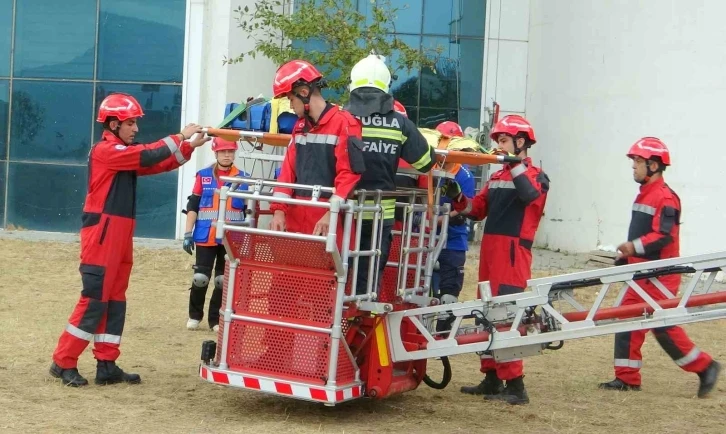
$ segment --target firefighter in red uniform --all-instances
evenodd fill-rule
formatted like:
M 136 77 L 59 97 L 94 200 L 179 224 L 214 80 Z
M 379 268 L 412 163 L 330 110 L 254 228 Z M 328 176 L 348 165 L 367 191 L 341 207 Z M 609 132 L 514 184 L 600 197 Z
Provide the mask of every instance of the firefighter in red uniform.
M 662 141 L 653 137 L 644 137 L 631 146 L 627 156 L 633 160 L 633 178 L 640 186 L 640 191 L 634 202 L 627 241 L 618 246 L 617 265 L 639 263 L 652 260 L 679 257 L 679 233 L 681 206 L 679 196 L 664 182 L 663 173 L 670 164 L 669 150 Z M 717 382 L 721 366 L 706 353 L 698 349 L 680 326 L 669 326 L 652 330 L 658 343 L 682 370 L 698 374 L 700 382 L 697 397 L 704 397 L 712 390 Z M 629 332 L 617 333 L 615 337 L 614 354 L 615 380 L 598 385 L 601 389 L 614 390 L 641 390 L 640 369 L 642 365 L 641 347 L 644 341 L 647 330 Z M 649 280 L 643 279 L 634 282 L 655 300 L 665 300 L 666 296 Z M 674 296 L 679 288 L 681 278 L 680 273 L 657 278 Z M 637 304 L 644 302 L 633 289 L 629 287 L 621 305 Z
M 120 354 L 119 348 L 126 314 L 126 292 L 133 261 L 133 236 L 135 225 L 137 176 L 151 175 L 174 170 L 189 160 L 194 149 L 209 140 L 199 133 L 194 140 L 188 141 L 194 134 L 201 132 L 201 127 L 190 123 L 179 134 L 171 135 L 151 144 L 135 144 L 134 139 L 138 130 L 137 119 L 144 115 L 141 105 L 130 95 L 116 93 L 105 97 L 100 106 L 97 121 L 102 123 L 104 128 L 102 139 L 90 149 L 88 162 L 89 180 L 82 218 L 80 259 L 81 263 L 79 269 L 82 279 L 81 297 L 74 310 L 53 354 L 50 374 L 62 380 L 63 384 L 76 387 L 87 385 L 87 381 L 77 370 L 78 358 L 90 342 L 94 342 L 94 356 L 97 360 L 96 384 L 140 383 L 140 375 L 123 372 L 115 363 Z
M 314 66 L 304 60 L 293 60 L 281 66 L 276 73 L 273 86 L 274 98 L 287 97 L 299 118 L 293 130 L 278 178 L 278 182 L 334 187 L 334 193 L 320 193 L 320 199 L 345 201 L 352 192 L 365 168 L 362 151 L 363 147 L 361 136 L 362 127 L 359 121 L 348 112 L 326 101 L 319 91 L 327 85 L 322 75 Z M 330 212 L 320 208 L 302 207 L 276 203 L 272 203 L 270 209 L 275 213 L 269 227 L 273 230 L 283 230 L 318 235 L 328 235 Z M 273 196 L 308 200 L 312 195 L 311 190 L 296 190 L 276 186 Z M 342 240 L 342 213 L 338 223 L 338 246 Z
M 508 115 L 499 121 L 490 134 L 491 139 L 497 142 L 501 151 L 521 157 L 523 162 L 505 166 L 491 176 L 480 193 L 472 200 L 467 200 L 456 182 L 449 181 L 443 189 L 445 195 L 456 198 L 453 204 L 455 210 L 477 220 L 486 218 L 481 245 L 478 281 L 490 281 L 492 296 L 523 292 L 531 276 L 532 246 L 543 212 L 549 187 L 549 179 L 543 171 L 532 164 L 531 158 L 527 157 L 527 149 L 536 143 L 534 131 L 527 119 L 517 115 Z M 481 359 L 481 371 L 486 376 L 479 385 L 462 387 L 461 391 L 468 394 L 483 395 L 485 399 L 503 400 L 511 404 L 527 404 L 529 400 L 523 381 L 523 364 L 521 359 L 497 364 L 491 356 L 483 355 Z M 504 388 L 502 380 L 507 382 Z
M 187 322 L 187 329 L 196 330 L 204 316 L 204 306 L 206 294 L 213 270 L 215 275 L 213 292 L 209 302 L 208 323 L 211 330 L 218 331 L 222 297 L 226 250 L 221 239 L 216 237 L 216 222 L 218 218 L 220 200 L 219 189 L 228 184 L 219 179 L 224 176 L 233 177 L 249 177 L 247 173 L 241 172 L 234 164 L 235 153 L 238 148 L 237 142 L 215 137 L 212 141 L 212 150 L 217 158 L 215 163 L 198 171 L 192 193 L 188 198 L 186 226 L 183 245 L 183 249 L 191 255 L 196 246 L 196 256 L 193 276 L 189 299 L 189 318 Z M 238 223 L 244 220 L 245 205 L 243 199 L 235 198 L 227 198 L 225 220 L 231 223 Z M 238 189 L 247 191 L 247 186 L 243 184 Z

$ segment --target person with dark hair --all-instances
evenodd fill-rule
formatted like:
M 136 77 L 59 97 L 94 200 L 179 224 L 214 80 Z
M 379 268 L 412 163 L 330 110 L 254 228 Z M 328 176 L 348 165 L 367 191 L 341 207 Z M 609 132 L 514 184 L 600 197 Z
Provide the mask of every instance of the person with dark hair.
M 281 66 L 276 73 L 273 85 L 274 98 L 287 97 L 298 118 L 292 133 L 277 182 L 334 187 L 334 193 L 321 192 L 320 199 L 326 201 L 344 201 L 349 198 L 365 169 L 362 152 L 361 123 L 347 111 L 326 101 L 320 92 L 326 85 L 323 75 L 312 65 L 304 60 L 293 60 Z M 273 202 L 269 209 L 274 212 L 270 226 L 271 230 L 296 232 L 323 236 L 329 233 L 330 211 L 322 208 L 304 207 Z M 273 197 L 308 199 L 312 198 L 312 191 L 282 187 L 274 187 Z M 338 246 L 342 241 L 342 217 L 336 227 Z
M 479 282 L 489 281 L 492 296 L 520 293 L 524 291 L 531 276 L 532 250 L 536 231 L 542 218 L 550 182 L 548 176 L 539 168 L 534 166 L 526 151 L 536 142 L 533 126 L 520 115 L 508 115 L 501 119 L 490 133 L 490 138 L 498 144 L 498 152 L 521 157 L 521 162 L 506 164 L 503 169 L 493 174 L 480 192 L 471 201 L 464 196 L 458 183 L 451 181 L 444 185 L 442 191 L 447 196 L 455 199 L 452 203 L 454 210 L 476 220 L 486 219 L 481 246 L 479 268 Z M 520 358 L 501 363 L 495 361 L 490 354 L 482 354 L 480 371 L 486 376 L 479 385 L 461 387 L 461 393 L 484 395 L 484 399 L 503 400 L 513 405 L 530 403 L 523 381 L 523 363 Z
M 626 155 L 632 160 L 633 180 L 641 186 L 634 203 L 627 241 L 619 245 L 616 265 L 640 263 L 647 261 L 679 257 L 679 236 L 681 209 L 680 198 L 664 180 L 663 173 L 671 163 L 669 149 L 659 138 L 645 136 L 633 144 Z M 698 374 L 700 385 L 696 396 L 704 397 L 716 386 L 721 367 L 710 355 L 698 349 L 679 325 L 651 329 L 657 342 L 682 370 Z M 647 330 L 616 333 L 614 348 L 614 362 L 615 380 L 599 384 L 599 388 L 607 390 L 641 391 L 641 375 L 642 359 L 641 348 L 644 342 Z M 633 282 L 654 300 L 666 300 L 666 294 L 648 279 L 640 279 Z M 658 277 L 661 284 L 674 296 L 678 291 L 681 279 L 680 273 Z M 643 299 L 630 286 L 620 305 L 643 304 Z
M 75 387 L 87 385 L 88 381 L 77 371 L 77 360 L 90 342 L 94 342 L 94 356 L 97 360 L 96 384 L 140 383 L 140 375 L 127 373 L 116 365 L 126 314 L 126 292 L 133 263 L 133 237 L 136 220 L 136 193 L 137 177 L 171 171 L 188 162 L 194 150 L 211 139 L 204 136 L 199 125 L 190 123 L 179 133 L 150 144 L 137 144 L 134 140 L 139 130 L 137 120 L 145 114 L 135 97 L 116 92 L 107 96 L 100 105 L 97 121 L 103 124 L 102 140 L 91 147 L 88 158 L 88 188 L 83 210 L 80 237 L 80 272 L 82 280 L 81 296 L 57 344 L 50 369 L 51 376 L 62 379 L 63 384 Z

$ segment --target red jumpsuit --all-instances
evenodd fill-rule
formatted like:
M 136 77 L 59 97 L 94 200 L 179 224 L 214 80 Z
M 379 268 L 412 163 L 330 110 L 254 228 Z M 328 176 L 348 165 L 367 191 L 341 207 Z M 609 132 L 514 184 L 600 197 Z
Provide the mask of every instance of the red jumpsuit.
M 362 127 L 359 121 L 346 111 L 340 109 L 329 103 L 314 126 L 304 119 L 299 119 L 294 128 L 288 148 L 277 181 L 281 182 L 334 187 L 336 197 L 345 201 L 354 189 L 364 168 L 360 166 L 363 157 L 361 136 Z M 327 209 L 273 203 L 270 207 L 271 211 L 285 211 L 287 231 L 311 234 L 316 224 L 326 213 Z M 309 199 L 312 191 L 275 187 L 274 196 L 301 199 Z M 343 212 L 338 218 L 338 234 L 337 238 L 339 249 L 342 241 Z M 326 201 L 332 196 L 328 193 L 321 193 L 320 199 Z
M 660 178 L 640 187 L 640 192 L 634 203 L 628 237 L 635 247 L 636 256 L 627 258 L 629 264 L 661 259 L 679 257 L 679 231 L 681 207 L 679 196 Z M 676 364 L 686 371 L 699 373 L 708 367 L 712 360 L 711 356 L 699 350 L 681 327 L 672 326 L 652 329 L 657 341 Z M 617 378 L 630 385 L 637 386 L 641 384 L 640 369 L 642 365 L 641 347 L 644 341 L 647 330 L 640 330 L 631 332 L 617 333 L 615 337 L 614 358 L 615 373 Z M 647 279 L 634 281 L 655 300 L 665 300 L 666 296 L 651 282 Z M 677 293 L 682 278 L 679 274 L 658 277 L 658 279 L 673 295 Z M 643 299 L 630 287 L 623 300 L 622 305 L 643 303 Z
M 174 170 L 190 159 L 193 149 L 187 142 L 180 144 L 179 136 L 170 136 L 151 144 L 126 146 L 119 138 L 105 130 L 101 140 L 90 149 L 88 167 L 88 189 L 83 211 L 80 235 L 80 270 L 82 281 L 81 296 L 58 343 L 53 355 L 54 362 L 62 369 L 76 368 L 79 356 L 93 339 L 95 359 L 102 361 L 115 361 L 120 355 L 119 347 L 125 322 L 126 302 L 125 295 L 133 262 L 133 237 L 135 225 L 137 176 L 151 175 Z
M 525 158 L 522 163 L 513 167 L 507 166 L 492 175 L 480 193 L 470 201 L 463 196 L 461 200 L 453 204 L 455 210 L 462 212 L 477 220 L 486 219 L 481 244 L 478 281 L 490 281 L 492 296 L 523 292 L 527 285 L 527 280 L 531 278 L 532 248 L 534 239 L 544 208 L 549 187 L 549 178 L 542 170 L 532 165 L 531 158 Z M 524 364 L 519 360 L 496 364 L 491 356 L 483 355 L 481 361 L 481 372 L 496 370 L 497 377 L 502 380 L 509 380 L 522 376 Z

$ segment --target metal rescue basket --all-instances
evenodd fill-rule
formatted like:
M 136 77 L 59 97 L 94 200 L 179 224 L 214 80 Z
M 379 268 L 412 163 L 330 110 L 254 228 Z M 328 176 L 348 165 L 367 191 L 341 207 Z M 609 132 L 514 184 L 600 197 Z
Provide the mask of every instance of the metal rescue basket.
M 416 307 L 412 301 L 432 303 L 428 293 L 434 258 L 443 245 L 448 214 L 444 213 L 444 229 L 439 236 L 434 232 L 414 231 L 414 220 L 431 218 L 426 202 L 414 204 L 417 197 L 425 197 L 420 191 L 396 192 L 358 192 L 355 200 L 344 203 L 319 200 L 320 193 L 333 193 L 331 188 L 282 183 L 269 180 L 222 177 L 230 186 L 221 188 L 217 233 L 223 237 L 227 255 L 220 326 L 217 341 L 204 342 L 200 374 L 206 381 L 330 404 L 334 404 L 363 396 L 365 383 L 370 396 L 383 395 L 416 388 L 425 374 L 425 360 L 395 364 L 390 360 L 385 322 L 374 314 L 393 311 L 394 305 Z M 284 203 L 293 206 L 325 209 L 330 211 L 330 232 L 325 236 L 273 231 L 257 227 L 263 202 Z M 408 197 L 411 202 L 399 202 L 397 206 L 405 208 L 404 229 L 393 233 L 393 243 L 379 295 L 376 290 L 379 263 L 382 199 L 393 196 Z M 225 203 L 232 197 L 244 199 L 247 204 L 247 215 L 243 224 L 225 223 Z M 312 200 L 272 197 L 268 190 L 275 185 L 312 191 Z M 373 213 L 372 250 L 359 250 L 363 213 Z M 355 282 L 359 259 L 369 255 L 368 284 L 364 291 L 356 291 Z M 337 240 L 336 229 L 339 222 L 343 225 L 343 240 Z M 377 381 L 369 376 L 369 369 L 379 376 Z M 435 205 L 433 218 L 438 217 L 440 208 Z M 237 188 L 246 184 L 247 191 Z

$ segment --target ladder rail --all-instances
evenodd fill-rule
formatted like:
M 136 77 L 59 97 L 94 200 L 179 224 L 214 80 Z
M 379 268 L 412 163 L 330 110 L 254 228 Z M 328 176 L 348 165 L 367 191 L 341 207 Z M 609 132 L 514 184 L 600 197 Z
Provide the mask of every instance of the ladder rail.
M 633 321 L 613 322 L 596 326 L 554 331 L 523 336 L 516 336 L 509 332 L 496 334 L 494 339 L 480 342 L 464 343 L 458 343 L 454 337 L 435 341 L 435 345 L 430 344 L 426 349 L 408 351 L 394 339 L 391 346 L 392 362 L 399 362 L 489 351 L 506 350 L 535 345 L 541 346 L 554 342 L 607 335 L 617 333 L 687 324 L 713 320 L 726 319 L 726 307 L 707 309 L 697 307 L 684 315 L 665 318 L 646 318 Z M 394 320 L 391 324 L 401 324 Z
M 483 298 L 478 300 L 397 311 L 388 314 L 389 342 L 394 362 L 485 351 L 504 353 L 527 347 L 540 346 L 539 350 L 530 353 L 541 353 L 542 346 L 554 342 L 638 330 L 726 318 L 726 307 L 719 304 L 726 303 L 726 291 L 710 292 L 717 272 L 726 269 L 726 251 L 641 263 L 529 280 L 530 291 L 493 297 L 488 282 L 480 282 Z M 649 280 L 660 291 L 668 290 L 658 279 L 661 275 L 692 273 L 680 299 L 671 293 L 662 300 L 654 300 L 635 280 Z M 435 333 L 421 330 L 418 326 L 445 312 L 457 317 L 447 339 L 438 339 Z M 400 330 L 406 320 L 411 322 L 421 333 L 426 342 L 419 345 L 419 349 L 407 351 Z M 589 309 L 584 306 L 571 295 L 575 287 L 600 285 L 600 291 Z M 483 316 L 491 327 L 498 326 L 491 335 L 481 326 L 474 328 L 475 332 L 463 333 L 471 330 L 472 326 L 463 326 L 461 320 L 478 316 Z M 637 305 L 621 305 L 624 294 L 630 287 L 644 300 Z M 605 297 L 615 283 L 624 283 L 612 307 L 605 307 Z M 575 311 L 563 313 L 554 308 L 552 301 L 565 302 Z M 701 281 L 703 290 L 697 293 L 695 289 Z M 539 307 L 541 317 L 533 314 Z M 704 272 L 710 275 L 703 280 Z

